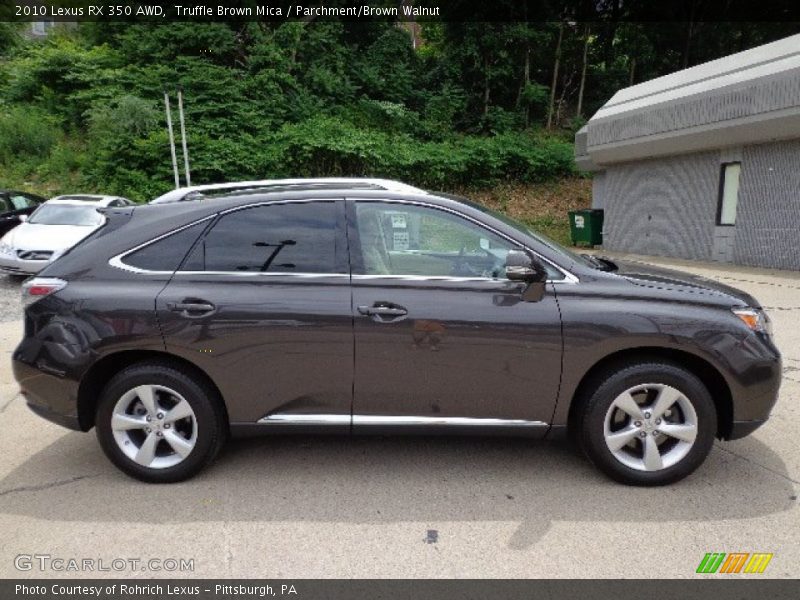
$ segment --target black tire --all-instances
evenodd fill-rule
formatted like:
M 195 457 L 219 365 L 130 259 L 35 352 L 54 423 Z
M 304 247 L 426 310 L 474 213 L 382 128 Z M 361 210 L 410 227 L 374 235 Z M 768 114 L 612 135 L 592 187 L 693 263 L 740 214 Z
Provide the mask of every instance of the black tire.
M 655 486 L 666 485 L 681 480 L 697 469 L 704 461 L 712 447 L 717 426 L 716 409 L 708 390 L 697 376 L 676 364 L 653 360 L 618 366 L 607 370 L 593 379 L 585 396 L 580 400 L 572 424 L 575 436 L 582 450 L 596 467 L 614 480 L 628 485 L 641 486 Z M 686 455 L 673 465 L 654 471 L 637 470 L 625 464 L 616 458 L 606 442 L 604 431 L 606 416 L 614 400 L 627 389 L 646 384 L 662 384 L 677 389 L 691 404 L 697 416 L 697 430 L 694 442 Z
M 185 480 L 197 474 L 215 458 L 227 438 L 227 426 L 225 414 L 217 394 L 209 385 L 178 367 L 158 362 L 142 362 L 127 367 L 115 375 L 103 389 L 97 408 L 95 422 L 98 440 L 106 456 L 121 470 L 132 477 L 150 483 L 171 483 Z M 124 454 L 114 437 L 111 422 L 115 405 L 125 393 L 140 385 L 155 385 L 164 386 L 177 392 L 188 402 L 194 412 L 197 434 L 196 442 L 190 453 L 178 464 L 163 468 L 151 468 L 139 464 Z

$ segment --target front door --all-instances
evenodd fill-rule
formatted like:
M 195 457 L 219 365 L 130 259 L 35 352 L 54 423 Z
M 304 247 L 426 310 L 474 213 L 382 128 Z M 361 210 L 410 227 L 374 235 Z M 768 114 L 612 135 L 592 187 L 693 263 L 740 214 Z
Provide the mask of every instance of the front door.
M 185 357 L 211 375 L 225 398 L 231 424 L 271 424 L 282 429 L 318 424 L 349 432 L 352 395 L 353 349 L 351 305 L 343 200 L 262 204 L 223 214 L 195 244 L 194 249 L 157 299 L 156 306 L 168 353 Z
M 354 334 L 355 340 L 354 431 L 434 425 L 464 430 L 477 425 L 482 432 L 494 425 L 532 435 L 545 433 L 553 412 L 560 380 L 562 345 L 560 319 L 552 283 L 539 301 L 524 301 L 525 284 L 509 281 L 503 276 L 506 253 L 520 246 L 464 217 L 432 206 L 400 202 L 348 201 L 349 238 L 352 270 Z

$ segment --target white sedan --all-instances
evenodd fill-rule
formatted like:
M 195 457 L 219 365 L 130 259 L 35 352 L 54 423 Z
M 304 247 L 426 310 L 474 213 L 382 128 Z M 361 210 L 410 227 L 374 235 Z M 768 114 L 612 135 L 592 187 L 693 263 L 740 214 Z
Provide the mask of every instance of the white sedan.
M 61 195 L 44 203 L 22 223 L 10 231 L 0 239 L 0 272 L 15 275 L 28 275 L 37 273 L 47 265 L 102 225 L 105 217 L 96 209 L 108 207 L 120 207 L 134 205 L 130 200 L 116 196 L 86 195 Z

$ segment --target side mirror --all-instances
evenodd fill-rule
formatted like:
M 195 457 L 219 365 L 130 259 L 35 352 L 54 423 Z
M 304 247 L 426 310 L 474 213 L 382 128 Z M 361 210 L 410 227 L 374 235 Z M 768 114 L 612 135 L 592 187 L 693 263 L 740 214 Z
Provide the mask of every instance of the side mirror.
M 19 221 L 22 223 L 26 222 L 28 219 L 28 215 L 27 215 L 24 214 L 19 216 Z
M 505 269 L 507 278 L 512 281 L 520 281 L 528 283 L 534 283 L 545 282 L 547 278 L 547 272 L 541 264 L 526 252 L 519 250 L 510 250 L 506 258 Z

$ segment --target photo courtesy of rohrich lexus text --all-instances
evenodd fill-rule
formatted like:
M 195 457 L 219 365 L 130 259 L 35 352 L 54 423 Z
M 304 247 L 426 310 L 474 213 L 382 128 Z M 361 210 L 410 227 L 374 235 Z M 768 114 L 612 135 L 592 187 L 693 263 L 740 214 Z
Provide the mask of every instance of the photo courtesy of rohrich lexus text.
M 644 588 L 661 598 L 798 598 L 800 452 L 792 424 L 800 419 L 800 8 L 788 0 L 681 0 L 671 3 L 575 0 L 480 3 L 458 0 L 135 2 L 11 0 L 0 7 L 0 341 L 7 359 L 0 366 L 0 597 L 41 599 L 414 598 L 638 598 Z

